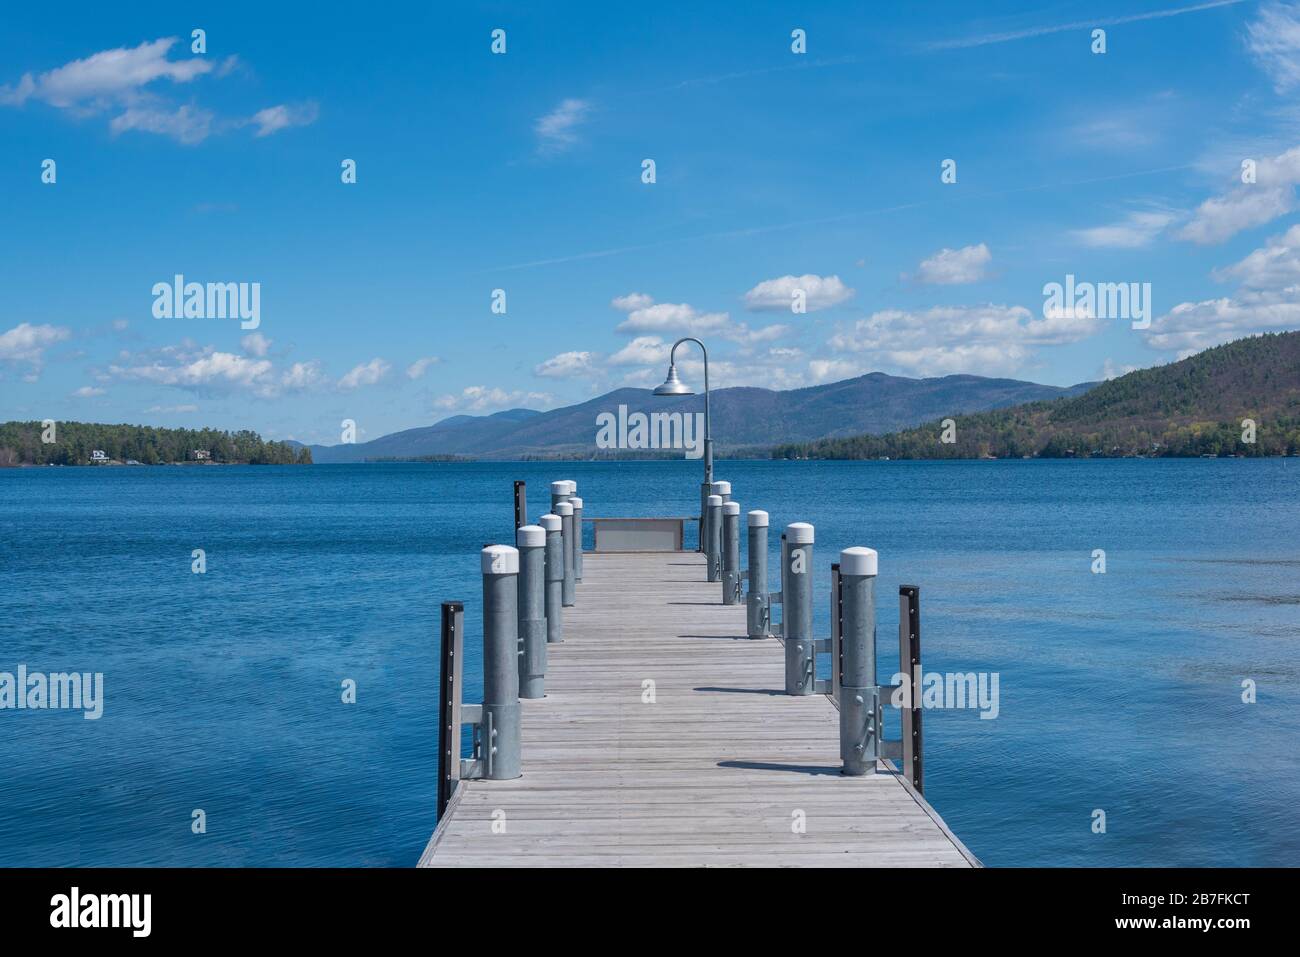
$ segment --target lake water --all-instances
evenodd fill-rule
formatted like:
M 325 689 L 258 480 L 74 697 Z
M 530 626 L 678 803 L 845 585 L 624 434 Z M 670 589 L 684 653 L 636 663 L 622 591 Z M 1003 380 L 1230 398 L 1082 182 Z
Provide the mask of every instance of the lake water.
M 480 695 L 478 547 L 512 537 L 512 479 L 527 479 L 534 518 L 543 511 L 550 479 L 576 478 L 589 515 L 689 514 L 698 503 L 699 462 L 0 469 L 0 670 L 103 672 L 104 716 L 92 722 L 73 711 L 0 710 L 0 865 L 413 865 L 434 826 L 438 603 L 461 598 L 467 605 L 467 701 Z M 861 543 L 879 549 L 880 680 L 893 675 L 898 584 L 921 585 L 925 670 L 1000 674 L 1000 715 L 983 721 L 976 710 L 926 712 L 926 794 L 956 833 L 988 865 L 1298 865 L 1300 853 L 1300 460 L 1118 460 L 993 462 L 718 462 L 742 507 L 769 510 L 774 532 L 792 520 L 816 524 L 817 634 L 827 635 L 828 568 L 840 548 Z M 191 573 L 192 549 L 206 551 L 206 574 Z M 341 703 L 343 680 L 356 680 L 357 703 Z M 1094 549 L 1105 549 L 1107 573 L 1092 574 Z M 1256 682 L 1258 702 L 1242 703 L 1243 680 Z M 207 833 L 191 833 L 194 809 L 205 811 Z M 1092 833 L 1094 809 L 1106 812 L 1106 834 Z

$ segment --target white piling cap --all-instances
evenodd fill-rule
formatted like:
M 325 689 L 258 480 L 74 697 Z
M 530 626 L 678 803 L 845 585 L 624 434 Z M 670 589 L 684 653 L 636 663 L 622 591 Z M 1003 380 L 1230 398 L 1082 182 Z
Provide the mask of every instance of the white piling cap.
M 545 546 L 546 529 L 536 525 L 525 525 L 517 528 L 516 541 L 517 548 Z
M 552 495 L 567 495 L 571 494 L 569 490 L 569 482 L 561 480 L 552 482 L 550 488 Z
M 859 546 L 842 550 L 840 554 L 840 576 L 850 575 L 855 576 L 876 576 L 878 572 L 878 554 L 876 550 Z
M 762 510 L 751 510 L 748 514 L 748 526 L 752 528 L 764 527 L 768 527 L 769 523 L 769 516 L 767 512 Z
M 579 497 L 574 496 L 569 499 L 571 506 L 576 510 L 583 508 L 583 500 Z
M 545 532 L 558 532 L 562 530 L 562 520 L 560 516 L 552 513 L 548 513 L 541 516 L 539 520 L 539 524 Z
M 721 496 L 715 494 L 713 495 L 709 495 L 706 501 L 707 507 L 719 507 L 723 504 L 722 501 Z
M 714 493 L 721 495 L 730 495 L 732 490 L 730 481 L 715 481 L 712 486 Z
M 787 542 L 795 544 L 814 544 L 814 529 L 813 525 L 807 523 L 797 522 L 788 525 L 786 529 L 786 538 Z
M 567 488 L 567 494 L 571 496 L 575 495 L 577 491 L 577 483 L 573 480 L 562 480 Z
M 568 517 L 573 515 L 573 507 L 571 503 L 567 501 L 556 503 L 555 508 L 555 513 L 562 517 Z
M 740 512 L 740 506 L 738 502 L 731 501 L 723 503 L 723 511 L 726 516 L 734 515 L 738 516 Z
M 483 574 L 495 574 L 499 575 L 518 574 L 519 566 L 519 554 L 516 548 L 505 545 L 489 545 L 481 550 L 481 565 Z

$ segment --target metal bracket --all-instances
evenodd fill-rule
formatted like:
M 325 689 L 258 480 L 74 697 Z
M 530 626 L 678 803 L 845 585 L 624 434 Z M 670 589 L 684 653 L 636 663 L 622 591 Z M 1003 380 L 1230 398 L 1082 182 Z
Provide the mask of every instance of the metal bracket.
M 483 708 L 481 704 L 461 705 L 461 724 L 472 726 L 472 758 L 466 759 L 462 758 L 460 762 L 460 776 L 463 780 L 485 778 L 491 763 L 483 761 L 482 733 L 483 723 Z

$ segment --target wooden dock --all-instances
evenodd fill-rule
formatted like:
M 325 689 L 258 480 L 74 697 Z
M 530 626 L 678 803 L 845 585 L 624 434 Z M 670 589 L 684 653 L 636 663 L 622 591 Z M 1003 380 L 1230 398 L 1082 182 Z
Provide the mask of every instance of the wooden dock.
M 576 607 L 565 609 L 565 642 L 549 645 L 545 699 L 522 701 L 523 777 L 511 781 L 462 780 L 420 860 L 419 867 L 528 866 L 980 866 L 932 808 L 886 761 L 878 765 L 888 773 L 848 778 L 839 773 L 837 708 L 826 695 L 794 697 L 783 694 L 783 653 L 778 639 L 745 639 L 745 605 L 722 606 L 719 584 L 705 582 L 703 557 L 693 552 L 603 554 L 587 552 Z

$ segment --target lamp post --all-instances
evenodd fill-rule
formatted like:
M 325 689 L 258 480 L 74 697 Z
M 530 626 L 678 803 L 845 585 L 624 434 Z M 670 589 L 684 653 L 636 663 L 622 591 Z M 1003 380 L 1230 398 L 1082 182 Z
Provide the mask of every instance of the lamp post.
M 700 531 L 698 551 L 704 551 L 704 531 L 707 508 L 707 498 L 711 493 L 711 487 L 713 480 L 713 457 L 710 412 L 710 400 L 707 349 L 701 340 L 693 337 L 684 337 L 674 343 L 670 352 L 670 365 L 665 382 L 653 390 L 654 396 L 684 396 L 695 395 L 694 390 L 682 383 L 678 377 L 675 366 L 675 351 L 684 342 L 695 342 L 702 350 L 704 361 L 704 395 L 705 399 L 704 422 L 704 481 L 701 487 Z

